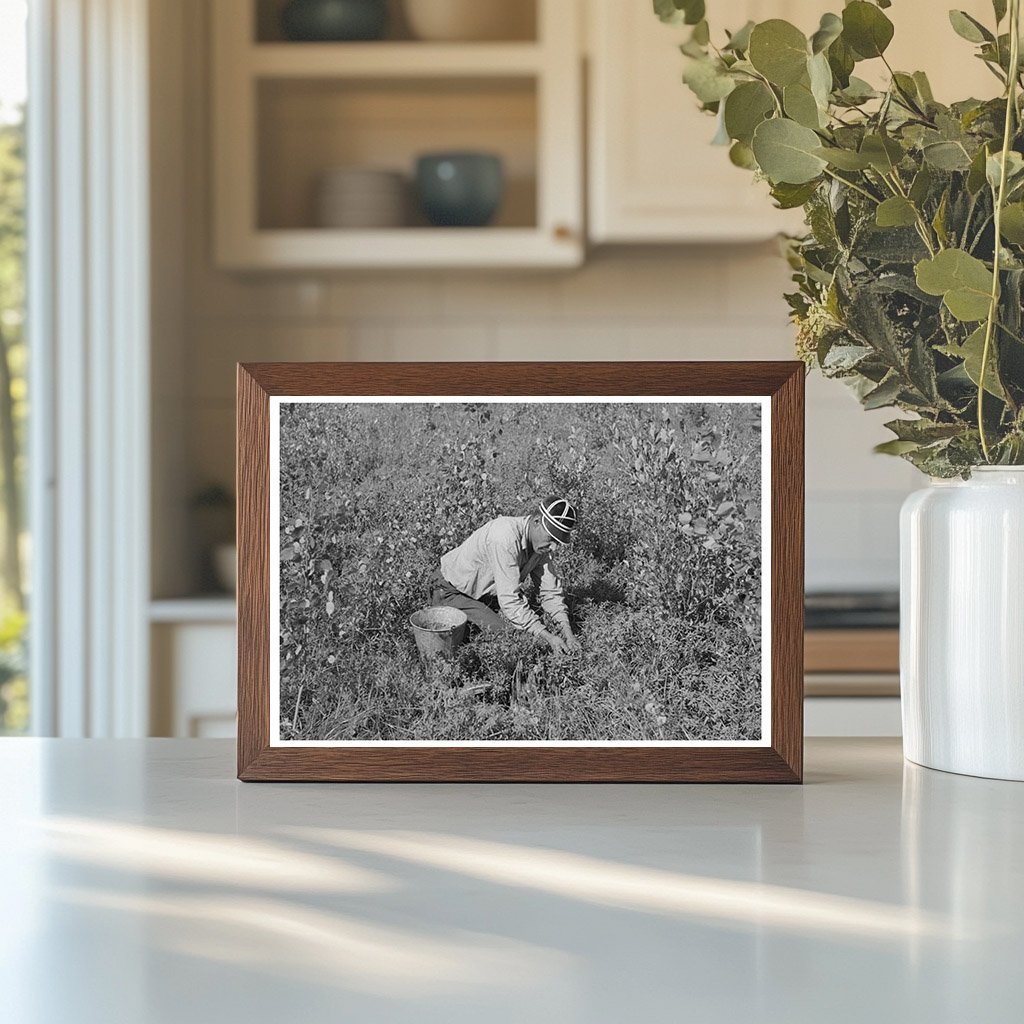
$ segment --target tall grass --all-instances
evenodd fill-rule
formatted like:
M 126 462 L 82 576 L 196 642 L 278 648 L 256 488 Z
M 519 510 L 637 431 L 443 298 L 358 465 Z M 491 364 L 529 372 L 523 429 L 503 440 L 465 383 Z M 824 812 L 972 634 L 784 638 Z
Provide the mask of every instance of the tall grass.
M 280 726 L 282 739 L 358 740 L 738 740 L 759 738 L 761 717 L 761 543 L 760 410 L 756 405 L 652 404 L 297 404 L 281 406 Z M 549 493 L 564 494 L 577 504 L 581 518 L 572 545 L 554 556 L 583 651 L 574 656 L 555 656 L 533 637 L 517 632 L 472 638 L 451 661 L 419 663 L 407 617 L 427 602 L 427 585 L 442 555 L 495 515 L 526 515 Z

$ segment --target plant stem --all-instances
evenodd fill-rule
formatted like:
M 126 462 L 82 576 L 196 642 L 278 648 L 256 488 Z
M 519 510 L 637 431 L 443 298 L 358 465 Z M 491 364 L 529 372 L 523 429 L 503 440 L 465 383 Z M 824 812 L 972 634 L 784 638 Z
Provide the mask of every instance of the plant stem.
M 785 117 L 782 103 L 774 88 L 767 78 L 754 70 L 754 77 L 761 81 L 763 85 L 767 88 L 774 102 L 777 116 L 781 117 Z
M 961 240 L 961 248 L 967 241 L 967 234 L 974 215 L 977 199 L 978 193 L 972 194 L 970 201 L 968 211 L 965 220 L 964 234 Z
M 992 456 L 984 421 L 984 402 L 986 377 L 991 352 L 994 329 L 998 316 L 998 310 L 1001 262 L 1001 228 L 1003 207 L 1005 202 L 1008 159 L 1016 116 L 1016 96 L 1019 68 L 1019 26 L 1020 0 L 1010 0 L 1010 72 L 1008 76 L 1005 120 L 998 191 L 995 197 L 993 272 L 989 312 L 986 324 L 978 387 L 978 416 L 979 434 L 985 461 L 991 464 Z
M 867 198 L 877 206 L 880 201 L 879 199 L 855 183 L 839 176 L 826 167 L 824 173 L 836 181 L 856 191 Z
M 931 230 L 921 211 L 909 198 L 898 176 L 898 172 L 894 168 L 890 176 L 882 175 L 883 180 L 887 181 L 899 196 L 907 201 L 913 209 L 917 224 L 917 232 L 933 258 L 937 254 L 932 242 Z M 941 241 L 936 237 L 935 242 L 941 247 Z

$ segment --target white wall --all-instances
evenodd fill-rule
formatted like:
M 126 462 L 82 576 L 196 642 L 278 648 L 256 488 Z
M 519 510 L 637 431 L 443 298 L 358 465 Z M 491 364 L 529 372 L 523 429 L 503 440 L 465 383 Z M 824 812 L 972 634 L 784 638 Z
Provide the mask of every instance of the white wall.
M 155 131 L 180 132 L 185 205 L 183 354 L 185 370 L 180 388 L 168 388 L 166 398 L 180 413 L 188 489 L 234 478 L 234 362 L 276 360 L 792 359 L 792 335 L 782 298 L 789 272 L 772 245 L 597 251 L 583 269 L 566 273 L 486 273 L 442 272 L 239 276 L 220 273 L 210 265 L 206 66 L 203 0 L 185 0 L 185 99 L 181 122 L 155 126 Z M 897 511 L 904 496 L 918 484 L 915 470 L 895 459 L 871 455 L 872 445 L 886 438 L 884 413 L 865 415 L 841 385 L 808 379 L 807 458 L 807 579 L 809 588 L 897 586 Z

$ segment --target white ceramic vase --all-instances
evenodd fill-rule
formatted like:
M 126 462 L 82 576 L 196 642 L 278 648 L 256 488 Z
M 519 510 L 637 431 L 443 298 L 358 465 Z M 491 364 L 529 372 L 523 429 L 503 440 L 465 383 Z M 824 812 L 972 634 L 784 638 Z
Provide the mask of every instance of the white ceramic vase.
M 1024 781 L 1024 467 L 979 467 L 969 480 L 937 481 L 909 496 L 901 512 L 901 607 L 900 652 L 904 754 L 909 760 L 927 767 L 963 774 Z

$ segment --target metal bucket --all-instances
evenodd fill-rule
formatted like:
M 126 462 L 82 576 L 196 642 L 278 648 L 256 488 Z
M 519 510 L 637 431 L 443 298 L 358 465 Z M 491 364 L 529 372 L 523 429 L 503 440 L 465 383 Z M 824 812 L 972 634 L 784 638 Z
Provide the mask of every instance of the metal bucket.
M 450 657 L 462 641 L 468 619 L 465 613 L 455 608 L 444 606 L 436 606 L 422 609 L 412 614 L 409 620 L 421 659 L 426 660 L 438 657 Z

